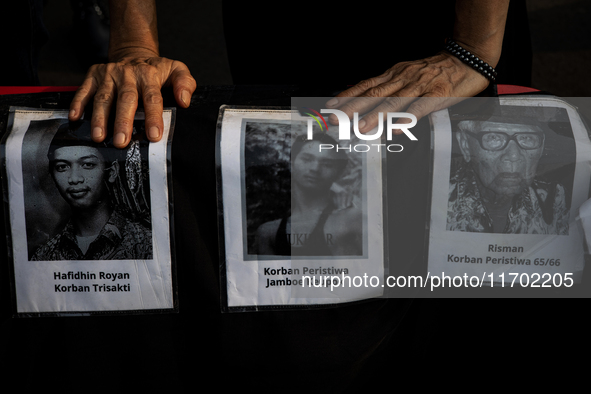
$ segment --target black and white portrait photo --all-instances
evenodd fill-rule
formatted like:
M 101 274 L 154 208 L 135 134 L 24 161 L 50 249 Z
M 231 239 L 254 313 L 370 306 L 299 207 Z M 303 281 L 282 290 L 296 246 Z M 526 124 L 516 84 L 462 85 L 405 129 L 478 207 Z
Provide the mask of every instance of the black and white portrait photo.
M 107 133 L 107 138 L 98 144 L 91 139 L 91 119 L 69 122 L 67 110 L 57 110 L 11 107 L 8 131 L 2 141 L 0 153 L 4 163 L 3 176 L 6 182 L 10 223 L 10 258 L 14 276 L 18 313 L 134 312 L 139 310 L 170 309 L 174 307 L 172 245 L 170 187 L 170 149 L 174 110 L 166 109 L 163 114 L 164 127 L 162 141 L 149 143 L 145 135 L 144 114 L 139 111 L 134 119 L 131 140 L 126 148 L 115 148 L 112 143 L 112 132 Z
M 363 214 L 361 209 L 362 191 L 361 160 L 346 150 L 337 150 L 338 142 L 327 133 L 318 131 L 310 140 L 303 131 L 305 124 L 285 124 L 252 121 L 246 123 L 244 149 L 248 242 L 248 254 L 278 256 L 359 256 L 363 254 Z
M 474 116 L 459 115 L 452 119 L 453 142 L 447 217 L 447 230 L 483 233 L 530 234 L 546 234 L 569 235 L 569 219 L 575 163 L 575 142 L 565 109 L 561 108 L 496 105 Z
M 301 305 L 344 302 L 383 295 L 383 287 L 345 287 L 334 291 L 319 283 L 305 284 L 303 276 L 319 274 L 367 275 L 375 280 L 383 277 L 385 252 L 383 182 L 383 152 L 353 147 L 361 143 L 357 137 L 339 138 L 338 127 L 328 126 L 295 109 L 302 103 L 288 108 L 269 108 L 222 106 L 219 115 L 216 158 L 218 165 L 218 216 L 220 220 L 219 234 L 223 249 L 220 264 L 228 308 Z
M 94 143 L 91 138 L 90 121 L 66 122 L 48 120 L 44 121 L 32 121 L 24 137 L 23 150 L 23 164 L 25 207 L 29 255 L 31 261 L 80 260 L 107 260 L 152 259 L 152 242 L 147 155 L 147 144 L 135 137 L 127 149 L 117 149 L 109 143 Z

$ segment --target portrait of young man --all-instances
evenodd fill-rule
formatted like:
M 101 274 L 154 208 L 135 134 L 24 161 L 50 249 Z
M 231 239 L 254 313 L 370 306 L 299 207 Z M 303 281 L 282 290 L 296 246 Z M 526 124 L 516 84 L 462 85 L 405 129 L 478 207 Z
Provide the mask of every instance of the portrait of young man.
M 310 141 L 305 133 L 305 124 L 300 131 L 296 124 L 253 122 L 246 123 L 244 144 L 246 217 L 248 244 L 245 251 L 247 256 L 363 256 L 362 175 L 360 157 L 354 157 L 346 150 L 336 150 L 337 142 L 328 133 L 318 131 Z M 333 146 L 333 149 L 320 149 L 320 145 Z
M 109 143 L 96 143 L 92 141 L 90 120 L 62 123 L 50 142 L 46 155 L 48 172 L 56 190 L 69 208 L 66 223 L 53 234 L 46 235 L 49 239 L 35 250 L 30 259 L 35 261 L 84 260 L 107 260 L 152 259 L 152 233 L 150 223 L 149 209 L 145 209 L 147 199 L 143 195 L 143 183 L 147 181 L 142 173 L 142 165 L 139 147 L 133 143 L 129 149 L 122 150 L 114 147 Z
M 539 170 L 539 163 L 548 145 L 548 137 L 551 132 L 534 110 L 516 107 L 506 108 L 496 107 L 492 114 L 457 122 L 455 136 L 462 158 L 460 165 L 451 173 L 447 216 L 447 231 L 522 234 L 549 234 L 568 235 L 569 229 L 570 193 L 558 179 L 545 177 Z
M 336 141 L 326 134 L 320 134 L 309 140 L 303 136 L 297 138 L 291 147 L 291 209 L 284 217 L 262 224 L 258 229 L 256 235 L 256 250 L 259 255 L 340 256 L 362 255 L 362 214 L 360 209 L 354 205 L 346 206 L 338 206 L 337 197 L 331 188 L 343 173 L 348 162 L 347 155 L 344 151 L 328 150 L 319 150 L 322 144 L 337 146 Z

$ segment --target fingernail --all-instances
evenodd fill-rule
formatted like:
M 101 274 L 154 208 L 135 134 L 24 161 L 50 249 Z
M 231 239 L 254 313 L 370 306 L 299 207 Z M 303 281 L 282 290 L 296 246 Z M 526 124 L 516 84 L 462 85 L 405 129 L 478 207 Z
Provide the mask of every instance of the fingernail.
M 359 130 L 363 129 L 366 124 L 366 121 L 363 119 L 358 122 L 358 128 Z
M 336 115 L 332 114 L 329 117 L 329 122 L 333 124 L 338 124 L 338 119 Z
M 151 126 L 148 132 L 149 139 L 158 139 L 160 136 L 160 131 L 158 127 L 156 126 Z
M 325 104 L 330 107 L 335 106 L 339 103 L 338 99 L 334 98 L 330 100 Z
M 77 112 L 75 111 L 77 110 L 73 109 L 71 111 L 70 109 L 69 116 L 70 118 L 74 118 L 75 117 Z
M 116 133 L 113 139 L 114 146 L 120 146 L 125 144 L 126 138 L 125 134 L 123 133 Z
M 186 105 L 184 106 L 189 106 L 190 102 L 190 96 L 188 92 L 184 90 L 181 93 L 181 101 Z
M 92 138 L 94 139 L 98 139 L 102 138 L 103 135 L 102 128 L 98 127 L 95 127 L 92 132 Z

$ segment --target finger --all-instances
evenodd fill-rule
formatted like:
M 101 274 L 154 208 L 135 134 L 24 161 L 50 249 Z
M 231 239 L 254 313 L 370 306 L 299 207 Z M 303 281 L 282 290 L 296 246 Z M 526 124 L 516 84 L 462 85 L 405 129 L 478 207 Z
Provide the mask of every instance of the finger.
M 379 76 L 367 79 L 362 81 L 350 88 L 340 93 L 335 97 L 340 98 L 354 97 L 358 97 L 364 94 L 368 90 L 387 82 L 392 79 L 393 74 L 389 69 L 387 72 Z
M 417 83 L 410 83 L 409 85 L 405 86 L 390 97 L 386 99 L 378 106 L 370 112 L 359 122 L 358 126 L 361 133 L 367 133 L 377 126 L 379 122 L 379 113 L 398 112 L 403 110 L 424 93 L 424 85 Z M 403 132 L 401 130 L 397 130 L 399 134 Z M 387 91 L 386 87 L 383 91 Z M 407 123 L 405 121 L 400 123 Z M 389 87 L 393 88 L 394 86 Z
M 161 139 L 164 127 L 162 114 L 163 112 L 163 101 L 158 80 L 154 78 L 149 81 L 145 80 L 143 83 L 142 92 L 143 103 L 145 112 L 145 127 L 147 136 L 150 141 L 155 142 L 159 141 Z
M 343 105 L 338 108 L 338 109 L 346 114 L 349 119 L 353 119 L 354 113 L 363 114 L 374 108 L 380 104 L 385 98 L 365 97 L 357 97 Z M 330 114 L 329 120 L 333 124 L 338 124 L 337 118 L 334 114 Z
M 349 208 L 353 203 L 353 198 L 352 194 L 348 193 L 346 196 L 345 201 L 345 208 Z
M 449 107 L 465 99 L 462 97 L 442 97 L 437 93 L 431 93 L 433 92 L 427 94 L 410 104 L 406 111 L 406 112 L 414 115 L 417 121 L 433 112 Z M 393 123 L 403 124 L 410 123 L 413 121 L 409 118 L 400 118 Z M 392 134 L 398 135 L 404 132 L 400 129 L 394 129 Z
M 415 101 L 407 108 L 406 112 L 415 115 L 417 121 L 433 112 L 450 107 L 466 99 L 465 97 L 441 97 L 435 93 L 429 93 Z M 401 134 L 402 130 L 395 130 L 393 134 Z M 397 123 L 410 123 L 410 120 L 405 121 L 401 120 Z
M 360 82 L 354 86 L 340 93 L 325 104 L 329 108 L 342 108 L 346 104 L 357 97 L 361 96 L 369 90 L 386 82 L 391 78 L 390 70 L 385 73 L 377 77 L 371 78 Z M 331 116 L 330 119 L 332 124 L 339 124 L 335 116 Z
M 101 142 L 106 138 L 107 122 L 109 117 L 110 109 L 114 100 L 116 92 L 116 87 L 114 81 L 110 79 L 104 79 L 94 98 L 93 111 L 91 122 L 92 138 L 95 142 Z
M 197 86 L 195 79 L 192 76 L 187 66 L 181 62 L 175 61 L 173 64 L 173 69 L 170 75 L 169 80 L 173 87 L 173 93 L 178 104 L 185 108 L 189 108 L 192 95 Z
M 94 75 L 93 69 L 90 69 L 84 81 L 81 86 L 77 90 L 73 99 L 70 106 L 69 119 L 71 121 L 75 121 L 79 120 L 82 115 L 86 106 L 92 97 L 95 93 L 98 87 L 98 83 Z
M 368 113 L 359 121 L 358 126 L 360 133 L 366 133 L 377 127 L 380 120 L 380 113 L 386 114 L 390 112 L 400 112 L 416 99 L 415 97 L 403 97 L 395 96 L 393 97 L 389 97 L 383 100 L 381 104 Z M 386 120 L 383 116 L 382 121 Z
M 132 71 L 126 70 L 123 76 L 123 81 L 122 85 L 117 87 L 118 93 L 117 99 L 116 114 L 114 129 L 113 143 L 115 147 L 122 148 L 126 147 L 129 142 L 130 141 L 133 129 L 133 122 L 138 103 L 138 95 L 137 81 Z
M 340 93 L 325 104 L 327 108 L 337 108 L 343 112 L 343 109 L 348 110 L 353 107 L 368 105 L 370 103 L 359 102 L 351 104 L 352 101 L 355 102 L 356 98 L 362 95 L 370 89 L 388 80 L 382 76 L 362 81 L 356 85 Z M 329 118 L 330 123 L 334 125 L 338 125 L 338 120 L 335 115 L 331 115 Z
M 351 99 L 338 107 L 341 111 L 345 112 L 350 119 L 352 119 L 354 112 L 361 114 L 368 112 L 382 103 L 385 97 L 396 95 L 399 91 L 405 87 L 406 80 L 396 78 L 398 79 L 385 81 L 385 82 L 367 89 L 356 98 Z M 332 116 L 328 118 L 333 124 L 338 124 L 338 122 L 333 123 L 336 119 L 336 116 Z
M 346 209 L 347 208 L 351 206 L 351 200 L 347 194 L 342 194 L 337 197 L 337 203 L 336 205 L 338 210 Z
M 339 96 L 345 92 L 341 92 L 336 96 L 325 103 L 326 108 L 337 108 L 354 99 L 354 97 L 348 97 Z

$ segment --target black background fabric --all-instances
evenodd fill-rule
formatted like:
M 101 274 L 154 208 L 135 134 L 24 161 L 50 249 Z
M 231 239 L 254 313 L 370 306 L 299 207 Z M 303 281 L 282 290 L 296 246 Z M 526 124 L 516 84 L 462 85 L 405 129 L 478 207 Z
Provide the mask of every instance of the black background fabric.
M 271 0 L 252 2 L 223 0 L 224 32 L 230 65 L 234 84 L 290 84 L 320 86 L 342 86 L 353 85 L 363 80 L 380 75 L 399 62 L 416 60 L 435 55 L 443 49 L 445 38 L 452 37 L 455 14 L 455 0 L 446 0 L 434 2 L 396 1 L 386 3 L 379 1 L 368 1 L 349 3 L 337 3 L 330 1 L 283 5 Z M 529 86 L 531 82 L 532 51 L 525 0 L 516 0 L 510 2 L 503 43 L 502 56 L 497 66 L 498 76 L 497 83 Z
M 3 59 L 0 63 L 0 86 L 16 86 L 39 85 L 39 80 L 37 70 L 40 52 L 43 45 L 48 41 L 49 35 L 43 24 L 42 16 L 44 0 L 22 0 L 20 1 L 7 1 L 2 4 L 2 10 L 0 14 L 0 36 L 3 42 L 2 49 Z
M 390 355 L 383 351 L 409 310 L 412 299 L 373 300 L 324 309 L 231 313 L 221 314 L 220 306 L 219 250 L 216 207 L 215 132 L 219 107 L 223 104 L 263 106 L 290 106 L 292 95 L 319 93 L 312 88 L 297 89 L 293 86 L 239 87 L 200 87 L 194 95 L 189 109 L 178 109 L 172 148 L 172 160 L 177 286 L 180 313 L 175 314 L 123 316 L 12 318 L 9 286 L 3 286 L 3 316 L 2 329 L 6 338 L 11 338 L 2 352 L 14 375 L 23 379 L 29 389 L 41 389 L 51 377 L 66 373 L 71 377 L 64 383 L 72 389 L 83 386 L 90 375 L 109 376 L 121 388 L 190 388 L 193 374 L 203 374 L 231 386 L 271 388 L 302 389 L 313 387 L 329 391 L 351 389 L 353 382 L 369 382 L 357 377 L 361 372 L 375 374 L 387 363 L 371 369 L 362 369 L 368 360 L 377 360 L 375 354 Z M 399 255 L 400 272 L 422 265 L 423 253 L 425 209 L 428 193 L 428 160 L 430 141 L 423 121 L 420 142 L 392 162 L 390 186 L 392 221 L 399 223 L 391 233 L 390 242 Z M 66 108 L 73 93 L 0 96 L 1 128 L 5 132 L 9 105 L 51 108 Z M 415 306 L 408 321 L 431 316 Z M 2 262 L 2 285 L 9 284 L 8 264 Z M 106 389 L 112 384 L 106 379 L 93 383 Z M 410 203 L 413 209 L 397 210 L 394 205 Z M 154 376 L 147 380 L 134 378 L 145 375 L 154 370 Z M 397 348 L 407 348 L 410 343 L 406 338 Z M 7 256 L 6 245 L 3 241 L 1 256 Z M 174 105 L 171 97 L 166 97 L 167 105 Z M 409 338 L 418 335 L 408 331 Z M 418 170 L 425 176 L 416 177 Z M 419 160 L 410 165 L 413 157 Z M 399 163 L 402 171 L 395 170 Z
M 177 283 L 179 312 L 174 314 L 73 317 L 13 318 L 8 264 L 3 256 L 0 266 L 2 289 L 1 351 L 2 370 L 25 391 L 42 390 L 50 384 L 64 391 L 167 391 L 183 392 L 214 387 L 224 391 L 254 389 L 260 392 L 354 392 L 396 388 L 406 379 L 419 382 L 433 376 L 429 384 L 435 385 L 470 364 L 484 374 L 492 357 L 510 365 L 506 353 L 517 353 L 513 358 L 533 362 L 527 349 L 542 347 L 553 356 L 568 357 L 583 343 L 584 335 L 576 336 L 586 317 L 577 308 L 583 305 L 580 300 L 478 300 L 388 299 L 372 300 L 326 309 L 220 313 L 219 250 L 216 207 L 215 130 L 220 105 L 290 105 L 290 95 L 299 95 L 295 87 L 229 87 L 199 87 L 189 109 L 178 109 L 172 149 L 172 162 Z M 388 163 L 388 207 L 391 266 L 402 272 L 424 271 L 424 242 L 430 178 L 428 127 L 424 121 L 416 125 L 417 145 L 405 143 L 404 155 L 391 154 Z M 5 131 L 9 105 L 66 109 L 73 93 L 0 96 L 0 130 Z M 2 234 L 0 255 L 7 256 L 6 237 Z M 166 105 L 174 105 L 171 94 L 166 91 Z
M 178 109 L 172 150 L 175 245 L 179 314 L 76 317 L 11 318 L 12 304 L 5 234 L 0 234 L 2 320 L 0 324 L 2 371 L 23 392 L 45 390 L 50 387 L 66 392 L 77 391 L 192 392 L 205 389 L 227 392 L 252 389 L 262 392 L 366 392 L 404 390 L 409 382 L 415 387 L 463 386 L 467 375 L 487 384 L 500 383 L 500 376 L 527 378 L 526 368 L 540 366 L 539 354 L 547 355 L 546 367 L 569 364 L 568 359 L 585 350 L 585 317 L 582 300 L 469 300 L 401 299 L 373 300 L 326 309 L 232 313 L 220 313 L 219 249 L 216 208 L 215 127 L 220 104 L 267 106 L 290 105 L 290 96 L 328 96 L 348 85 L 379 74 L 397 62 L 428 56 L 439 50 L 450 30 L 450 3 L 430 4 L 442 13 L 410 20 L 410 28 L 399 25 L 394 11 L 379 16 L 378 36 L 388 38 L 374 47 L 362 46 L 360 27 L 340 31 L 321 17 L 315 28 L 294 26 L 295 36 L 275 34 L 285 28 L 285 19 L 268 17 L 266 24 L 248 16 L 280 6 L 275 2 L 245 10 L 251 4 L 224 1 L 226 37 L 235 84 L 305 83 L 312 87 L 296 89 L 292 86 L 256 86 L 198 87 L 189 109 Z M 405 143 L 405 151 L 388 161 L 389 218 L 393 229 L 389 235 L 390 250 L 397 256 L 396 268 L 403 272 L 423 271 L 426 210 L 429 199 L 429 154 L 430 140 L 424 120 L 417 127 L 419 141 L 416 145 Z M 499 82 L 529 85 L 531 55 L 526 16 L 510 12 L 503 56 L 498 66 Z M 68 108 L 73 93 L 0 96 L 0 131 L 5 131 L 9 105 L 50 108 Z M 328 14 L 316 4 L 292 6 L 307 14 L 323 16 Z M 342 67 L 337 74 L 331 64 L 343 50 L 352 67 Z M 362 16 L 351 8 L 342 13 L 353 22 Z M 359 47 L 377 62 L 359 62 Z M 266 37 L 259 51 L 249 39 Z M 166 90 L 165 105 L 176 105 Z M 525 2 L 511 2 L 512 10 L 521 8 Z M 309 58 L 301 56 L 301 49 L 309 50 Z M 335 87 L 318 92 L 316 86 Z M 233 16 L 226 11 L 230 4 Z
M 216 207 L 215 132 L 219 107 L 223 104 L 264 106 L 271 105 L 290 106 L 291 96 L 298 92 L 294 87 L 200 87 L 194 95 L 190 109 L 178 109 L 172 149 L 174 220 L 179 314 L 122 316 L 11 318 L 8 264 L 2 259 L 3 334 L 12 340 L 5 342 L 4 356 L 15 376 L 21 378 L 27 388 L 40 390 L 50 378 L 67 373 L 70 377 L 64 384 L 71 388 L 82 387 L 91 376 L 110 376 L 119 388 L 190 388 L 195 372 L 231 385 L 247 386 L 260 384 L 269 388 L 289 382 L 289 388 L 303 388 L 311 384 L 328 388 L 347 388 L 366 360 L 389 339 L 411 304 L 411 300 L 373 300 L 335 308 L 313 310 L 248 312 L 221 314 L 220 309 L 219 250 Z M 9 105 L 55 108 L 66 108 L 73 93 L 0 96 L 3 131 L 6 127 Z M 92 383 L 106 389 L 112 384 L 106 379 Z M 7 256 L 5 236 L 2 236 L 2 256 Z M 171 97 L 166 97 L 167 104 L 174 104 Z

